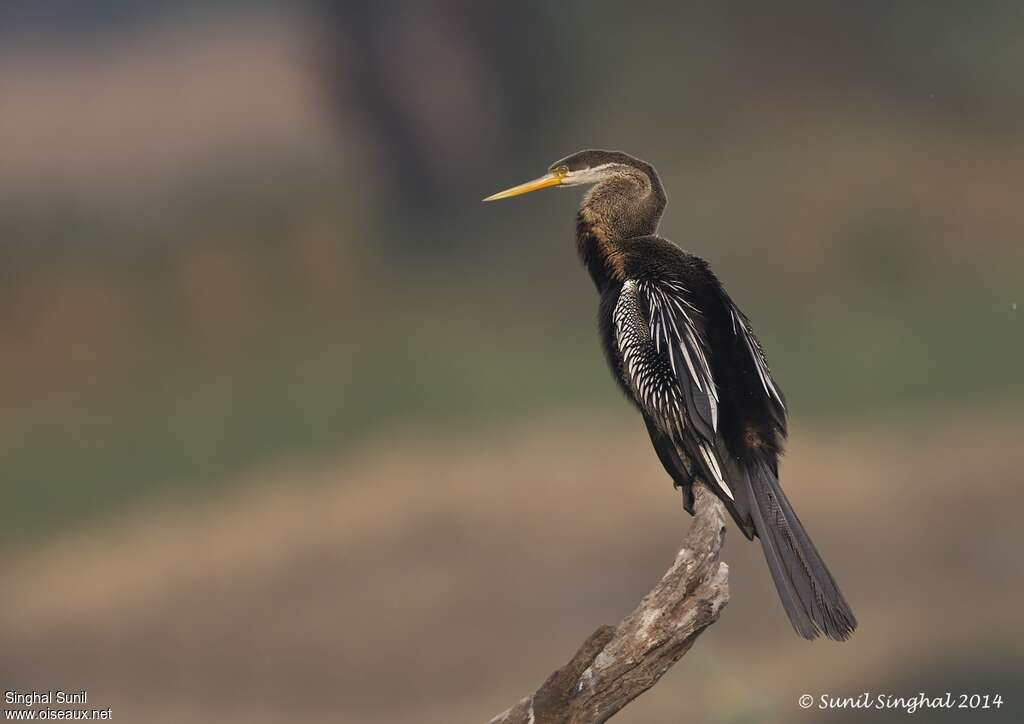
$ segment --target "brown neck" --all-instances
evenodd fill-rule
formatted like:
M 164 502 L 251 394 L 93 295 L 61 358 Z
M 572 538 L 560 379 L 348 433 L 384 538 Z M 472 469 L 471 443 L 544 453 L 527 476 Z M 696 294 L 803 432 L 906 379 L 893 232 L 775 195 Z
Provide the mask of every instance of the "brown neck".
M 577 252 L 599 291 L 603 291 L 611 284 L 616 282 L 620 283 L 625 280 L 623 251 L 621 242 L 610 240 L 607 235 L 607 231 L 597 220 L 591 218 L 586 208 L 581 208 L 577 218 Z
M 598 183 L 586 194 L 577 216 L 577 251 L 599 291 L 604 291 L 610 284 L 625 281 L 624 258 L 629 239 L 654 234 L 666 203 L 666 197 L 656 173 L 651 167 L 647 173 L 631 169 L 629 173 Z

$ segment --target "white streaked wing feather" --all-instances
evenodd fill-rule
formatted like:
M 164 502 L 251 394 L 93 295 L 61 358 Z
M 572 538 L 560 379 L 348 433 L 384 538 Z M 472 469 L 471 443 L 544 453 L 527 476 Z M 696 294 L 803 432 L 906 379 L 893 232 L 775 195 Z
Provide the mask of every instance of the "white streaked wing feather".
M 645 407 L 660 413 L 659 417 L 670 427 L 670 435 L 681 439 L 686 429 L 685 405 L 679 385 L 680 381 L 675 361 L 675 351 L 680 353 L 693 381 L 701 391 L 706 391 L 711 410 L 713 430 L 717 430 L 718 416 L 718 394 L 701 338 L 690 314 L 698 312 L 683 295 L 686 290 L 677 283 L 666 283 L 672 295 L 653 283 L 626 280 L 612 315 L 616 338 L 631 385 Z M 699 452 L 718 485 L 731 500 L 734 496 L 724 477 L 716 452 L 707 440 L 699 440 Z M 644 324 L 637 306 L 641 290 L 649 300 L 648 324 Z M 658 358 L 647 358 L 652 345 L 659 356 L 665 348 L 668 358 L 666 367 L 658 368 Z M 682 331 L 677 323 L 673 308 L 681 315 Z M 661 364 L 665 366 L 665 358 L 660 356 Z
M 738 334 L 742 339 L 753 361 L 762 386 L 766 393 L 777 401 L 783 410 L 787 408 L 773 380 L 763 352 L 753 335 L 745 320 L 741 318 L 734 306 L 730 311 L 734 334 Z

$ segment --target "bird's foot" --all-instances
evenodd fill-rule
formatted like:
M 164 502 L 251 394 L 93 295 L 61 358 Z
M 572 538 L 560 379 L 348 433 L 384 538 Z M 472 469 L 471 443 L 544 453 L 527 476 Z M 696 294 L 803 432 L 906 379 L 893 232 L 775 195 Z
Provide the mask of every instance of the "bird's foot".
M 695 515 L 695 499 L 693 491 L 693 483 L 691 482 L 681 486 L 683 505 L 684 510 L 692 516 Z
M 684 510 L 692 516 L 695 514 L 695 499 L 693 491 L 693 486 L 695 479 L 694 473 L 688 468 L 684 468 L 686 475 L 685 480 L 681 481 L 677 477 L 673 482 L 674 487 L 681 490 Z

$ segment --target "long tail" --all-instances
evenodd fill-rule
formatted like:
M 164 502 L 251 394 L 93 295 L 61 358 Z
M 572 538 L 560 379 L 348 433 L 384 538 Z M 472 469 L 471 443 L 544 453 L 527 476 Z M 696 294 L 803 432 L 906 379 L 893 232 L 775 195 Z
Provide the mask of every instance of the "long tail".
M 813 543 L 807 534 L 778 483 L 777 477 L 766 462 L 758 460 L 748 463 L 746 481 L 750 502 L 750 514 L 780 598 L 793 626 L 800 635 L 808 639 L 814 639 L 821 633 L 834 640 L 847 640 L 857 626 L 856 619 Z

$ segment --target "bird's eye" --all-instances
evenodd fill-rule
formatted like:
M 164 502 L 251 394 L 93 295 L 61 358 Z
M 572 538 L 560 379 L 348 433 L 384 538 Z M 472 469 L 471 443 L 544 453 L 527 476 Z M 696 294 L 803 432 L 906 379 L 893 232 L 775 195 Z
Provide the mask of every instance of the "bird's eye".
M 567 176 L 569 173 L 569 168 L 564 165 L 555 168 L 553 172 L 554 175 L 560 178 Z

